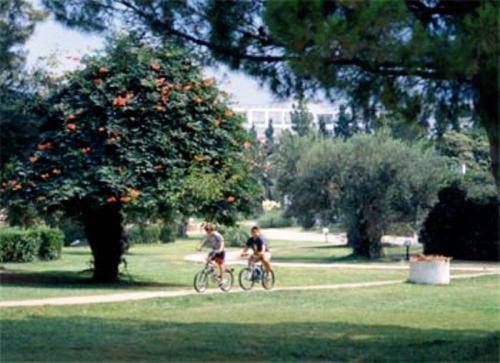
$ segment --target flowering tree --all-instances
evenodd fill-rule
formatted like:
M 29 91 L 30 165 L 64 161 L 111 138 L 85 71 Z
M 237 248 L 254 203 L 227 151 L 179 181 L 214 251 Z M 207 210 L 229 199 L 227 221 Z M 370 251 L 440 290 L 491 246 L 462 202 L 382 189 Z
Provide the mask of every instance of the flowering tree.
M 248 208 L 253 194 L 259 191 L 252 174 L 254 167 L 245 154 L 248 135 L 241 125 L 241 120 L 228 107 L 223 96 L 214 85 L 213 79 L 204 79 L 201 70 L 183 50 L 173 46 L 157 48 L 143 45 L 130 38 L 119 38 L 104 53 L 83 59 L 83 69 L 72 72 L 58 89 L 49 96 L 51 107 L 46 110 L 46 122 L 42 130 L 40 142 L 26 164 L 18 170 L 15 177 L 4 185 L 5 195 L 9 203 L 22 202 L 35 203 L 38 208 L 49 213 L 60 210 L 81 219 L 94 257 L 94 279 L 101 281 L 115 281 L 118 277 L 118 269 L 124 246 L 122 219 L 130 212 L 181 209 L 185 212 L 202 214 L 210 219 L 228 224 L 232 223 L 236 212 Z

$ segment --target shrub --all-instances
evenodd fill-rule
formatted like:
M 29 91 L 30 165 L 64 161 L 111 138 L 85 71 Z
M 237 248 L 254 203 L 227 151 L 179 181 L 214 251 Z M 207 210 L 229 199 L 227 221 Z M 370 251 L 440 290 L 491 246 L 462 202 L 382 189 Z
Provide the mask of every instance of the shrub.
M 160 236 L 159 238 L 162 243 L 170 243 L 175 241 L 175 239 L 177 232 L 177 227 L 176 225 L 172 223 L 167 223 L 169 224 L 163 224 L 160 231 Z
M 11 227 L 0 229 L 0 262 L 27 262 L 32 261 L 37 257 L 42 260 L 50 260 L 60 258 L 64 237 L 62 231 L 53 228 L 45 227 L 40 227 L 29 229 L 12 228 Z
M 456 187 L 446 187 L 439 192 L 439 201 L 428 214 L 420 233 L 420 240 L 424 245 L 424 253 L 429 254 L 439 254 L 449 256 L 457 259 L 474 260 L 499 260 L 500 247 L 498 226 L 499 210 L 499 201 L 492 197 L 487 201 L 478 201 L 466 198 L 466 192 Z
M 64 241 L 64 234 L 61 230 L 53 228 L 43 227 L 38 228 L 33 231 L 38 235 L 39 241 L 38 257 L 42 260 L 51 260 L 58 259 L 61 255 L 62 248 Z
M 289 217 L 285 216 L 283 212 L 279 210 L 273 210 L 262 215 L 258 220 L 258 225 L 262 228 L 279 228 L 288 227 L 292 225 L 292 221 Z
M 0 230 L 0 262 L 28 262 L 33 260 L 36 256 L 39 244 L 39 240 L 37 234 L 32 232 L 28 233 L 27 230 L 16 228 L 4 228 Z
M 243 247 L 250 236 L 249 233 L 246 228 L 235 226 L 233 227 L 229 227 L 225 229 L 224 233 L 224 237 L 226 242 L 228 246 L 235 247 Z
M 130 244 L 148 244 L 157 243 L 160 241 L 161 229 L 161 225 L 154 223 L 156 224 L 136 225 L 129 229 L 128 234 L 128 240 Z

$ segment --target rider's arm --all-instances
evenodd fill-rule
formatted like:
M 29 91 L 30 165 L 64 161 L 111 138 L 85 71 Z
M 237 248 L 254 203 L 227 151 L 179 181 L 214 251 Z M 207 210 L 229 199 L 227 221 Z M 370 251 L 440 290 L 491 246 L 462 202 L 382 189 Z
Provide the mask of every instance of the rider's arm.
M 250 247 L 246 245 L 245 246 L 241 254 L 242 256 L 246 254 Z
M 201 250 L 206 245 L 208 241 L 208 238 L 204 238 L 201 243 L 197 246 L 197 250 Z

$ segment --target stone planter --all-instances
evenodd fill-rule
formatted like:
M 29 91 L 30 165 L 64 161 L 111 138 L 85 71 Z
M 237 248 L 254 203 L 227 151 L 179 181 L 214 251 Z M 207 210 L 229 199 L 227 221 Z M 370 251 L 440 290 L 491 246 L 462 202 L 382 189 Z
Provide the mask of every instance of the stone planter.
M 420 284 L 450 284 L 450 263 L 449 259 L 447 260 L 430 260 L 424 261 L 418 260 L 414 261 L 410 261 L 410 270 L 409 281 Z

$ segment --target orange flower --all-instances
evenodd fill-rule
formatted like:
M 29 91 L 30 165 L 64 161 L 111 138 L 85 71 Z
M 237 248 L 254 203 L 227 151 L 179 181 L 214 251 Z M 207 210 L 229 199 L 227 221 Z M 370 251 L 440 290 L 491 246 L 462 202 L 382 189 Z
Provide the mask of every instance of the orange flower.
M 46 149 L 51 149 L 53 145 L 52 144 L 51 142 L 44 142 L 46 143 L 42 143 L 38 145 L 38 150 L 42 151 Z
M 76 118 L 77 117 L 73 114 L 69 114 L 71 115 L 68 115 L 68 120 L 72 120 Z
M 103 80 L 101 78 L 97 78 L 93 80 L 93 82 L 96 86 L 100 86 L 98 85 L 102 84 Z
M 90 147 L 83 147 L 80 149 L 83 154 L 87 154 L 88 153 L 92 150 L 91 149 Z
M 38 159 L 38 157 L 37 157 L 33 155 L 34 156 L 29 157 L 30 162 L 35 163 Z
M 125 171 L 125 167 L 123 166 L 119 166 L 116 168 L 119 173 L 123 173 Z
M 56 175 L 60 175 L 62 171 L 60 170 L 62 169 L 54 168 L 52 171 L 53 174 Z
M 121 202 L 126 203 L 130 202 L 132 199 L 131 197 L 127 196 L 122 196 L 120 199 Z
M 113 106 L 120 107 L 122 107 L 126 105 L 128 101 L 126 97 L 118 96 L 113 101 Z
M 155 105 L 154 108 L 157 112 L 165 112 L 165 107 L 164 107 L 161 105 Z
M 160 164 L 158 164 L 154 166 L 155 171 L 156 170 L 160 170 L 164 168 L 164 166 Z
M 233 196 L 231 195 L 226 198 L 226 199 L 228 203 L 232 203 L 237 199 Z
M 107 73 L 109 72 L 108 68 L 104 67 L 100 67 L 99 70 L 100 73 Z
M 118 199 L 114 196 L 109 196 L 106 200 L 107 203 L 115 203 L 117 200 Z
M 18 183 L 17 183 L 12 186 L 12 190 L 15 191 L 22 189 L 22 185 Z
M 248 149 L 252 147 L 252 143 L 248 141 L 245 141 L 243 145 L 245 149 Z
M 212 78 L 206 78 L 203 82 L 204 86 L 208 87 L 214 84 L 214 79 Z
M 156 62 L 152 62 L 154 63 L 151 63 L 151 69 L 153 69 L 155 71 L 159 71 L 160 69 L 160 64 Z
M 46 180 L 50 177 L 49 173 L 43 173 L 45 174 L 41 174 L 41 178 L 45 180 Z
M 155 81 L 155 82 L 157 86 L 161 86 L 164 83 L 165 79 L 164 77 L 159 77 L 161 78 L 157 78 Z
M 197 96 L 193 98 L 193 101 L 197 104 L 201 104 L 203 100 L 202 99 L 201 97 Z
M 140 194 L 141 193 L 137 190 L 132 188 L 128 188 L 129 194 L 129 196 L 133 199 L 137 198 Z
M 183 88 L 184 91 L 189 91 L 192 87 L 192 85 L 188 84 L 186 84 Z
M 225 116 L 228 117 L 232 117 L 234 116 L 234 112 L 230 110 L 226 110 L 225 112 Z
M 195 155 L 194 158 L 196 161 L 200 162 L 204 161 L 204 157 L 200 155 Z
M 113 143 L 117 141 L 117 137 L 110 137 L 109 140 L 110 143 Z
M 98 131 L 101 133 L 104 133 L 106 131 L 105 127 L 99 127 Z
M 216 117 L 214 120 L 214 123 L 217 127 L 220 126 L 221 122 L 221 118 L 220 117 Z
M 77 127 L 76 124 L 72 123 L 68 123 L 66 127 L 67 127 L 67 129 L 71 131 L 75 131 Z

